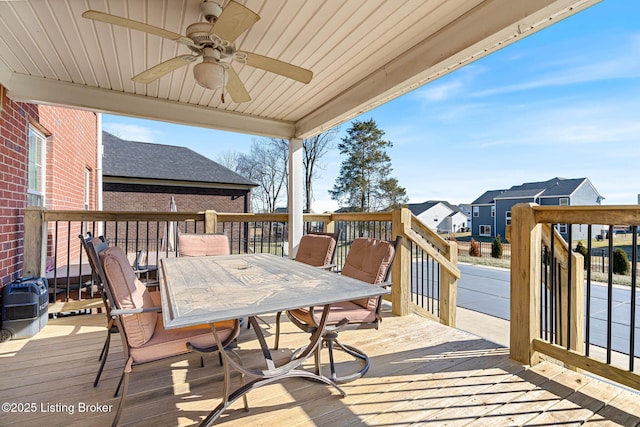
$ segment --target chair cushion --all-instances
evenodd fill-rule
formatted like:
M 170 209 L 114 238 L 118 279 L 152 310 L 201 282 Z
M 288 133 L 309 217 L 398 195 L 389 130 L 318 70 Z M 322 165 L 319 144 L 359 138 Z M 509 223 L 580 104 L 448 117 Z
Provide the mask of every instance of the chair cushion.
M 388 242 L 379 240 L 358 238 L 354 241 L 350 249 L 342 269 L 342 274 L 354 278 L 373 284 L 382 283 L 386 278 L 388 270 L 393 259 L 395 250 L 392 244 Z M 370 310 L 375 310 L 379 301 L 379 297 L 373 297 L 353 301 L 362 306 Z
M 229 241 L 227 236 L 222 234 L 181 234 L 179 238 L 179 256 L 206 256 L 229 255 L 230 253 Z
M 174 329 L 164 329 L 162 318 L 160 315 L 152 338 L 143 346 L 129 349 L 135 363 L 142 363 L 186 353 L 190 351 L 187 344 L 193 345 L 194 347 L 205 348 L 211 347 L 215 345 L 215 340 L 211 329 L 209 325 L 202 325 L 190 327 Z M 233 331 L 235 320 L 219 322 L 215 323 L 219 338 L 224 342 L 229 339 Z
M 307 264 L 314 266 L 320 266 L 327 265 L 331 263 L 336 244 L 335 240 L 331 236 L 323 235 L 307 234 L 301 238 L 295 260 Z
M 370 323 L 376 321 L 376 315 L 375 311 L 368 310 L 359 305 L 354 302 L 346 301 L 332 304 L 327 322 L 327 325 L 335 325 L 345 318 L 348 319 L 350 324 L 365 323 Z M 290 310 L 289 313 L 302 322 L 311 325 L 319 323 L 323 312 L 323 306 L 316 306 L 313 311 L 313 320 L 308 308 L 302 308 L 294 310 Z
M 119 309 L 146 308 L 157 307 L 146 287 L 136 276 L 123 250 L 114 246 L 106 249 L 100 253 L 100 259 L 114 300 L 111 304 Z M 148 312 L 121 316 L 122 324 L 126 334 L 129 345 L 134 348 L 141 346 L 148 342 L 153 335 L 159 316 L 157 312 Z

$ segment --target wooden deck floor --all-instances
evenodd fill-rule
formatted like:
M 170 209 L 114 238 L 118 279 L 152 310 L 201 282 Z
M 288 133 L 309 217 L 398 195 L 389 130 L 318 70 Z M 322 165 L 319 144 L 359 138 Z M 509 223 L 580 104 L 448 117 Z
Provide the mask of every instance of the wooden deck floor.
M 321 384 L 298 379 L 292 379 L 255 390 L 248 394 L 250 410 L 247 414 L 238 401 L 218 420 L 218 425 L 240 426 L 255 425 L 313 425 L 326 426 L 369 425 L 373 426 L 436 425 L 502 426 L 507 425 L 613 425 L 640 426 L 640 396 L 547 362 L 527 369 L 509 359 L 507 349 L 473 335 L 415 316 L 401 318 L 387 315 L 378 331 L 351 331 L 341 334 L 343 340 L 364 350 L 371 356 L 372 368 L 365 377 L 345 385 L 348 396 L 342 399 L 337 392 Z M 105 337 L 104 315 L 84 315 L 51 319 L 45 329 L 32 339 L 0 343 L 0 402 L 14 403 L 23 413 L 0 411 L 0 426 L 110 426 L 117 400 L 112 397 L 123 363 L 119 336 L 114 335 L 108 363 L 99 386 L 94 389 L 92 382 L 98 367 L 97 358 Z M 133 375 L 121 425 L 160 426 L 197 425 L 220 400 L 222 371 L 216 359 L 209 356 L 206 368 L 199 367 L 199 356 L 191 355 L 176 362 Z M 259 367 L 260 355 L 252 330 L 243 330 L 239 352 L 245 364 Z M 281 349 L 276 356 L 283 361 L 293 349 L 305 343 L 307 337 L 285 322 Z M 108 412 L 97 413 L 96 403 Z

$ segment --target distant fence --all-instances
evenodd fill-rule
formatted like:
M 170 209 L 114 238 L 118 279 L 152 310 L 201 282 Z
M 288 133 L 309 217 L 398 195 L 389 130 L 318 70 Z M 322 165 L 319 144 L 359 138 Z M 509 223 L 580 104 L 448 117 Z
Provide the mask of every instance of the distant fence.
M 480 257 L 487 258 L 491 258 L 492 246 L 492 242 L 478 242 L 480 249 Z M 461 241 L 456 241 L 458 248 L 458 256 L 471 256 L 469 252 L 470 250 L 471 242 Z M 503 245 L 502 257 L 501 259 L 507 260 L 511 260 L 511 244 L 503 242 L 502 247 Z

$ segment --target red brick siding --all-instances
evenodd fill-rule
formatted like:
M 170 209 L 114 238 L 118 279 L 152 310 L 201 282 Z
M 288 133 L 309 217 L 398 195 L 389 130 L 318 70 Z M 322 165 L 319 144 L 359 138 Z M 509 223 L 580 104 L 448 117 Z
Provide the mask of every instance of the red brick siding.
M 4 88 L 1 88 L 0 133 L 0 285 L 4 285 L 21 276 L 23 268 L 24 228 L 24 210 L 27 204 L 28 166 L 28 131 L 30 121 L 37 123 L 53 135 L 48 138 L 46 172 L 46 208 L 51 209 L 82 209 L 84 198 L 84 168 L 88 166 L 92 173 L 91 208 L 96 207 L 95 175 L 97 152 L 96 138 L 97 132 L 97 118 L 94 113 L 61 108 L 14 102 L 6 97 Z M 57 264 L 66 263 L 66 232 L 63 224 L 58 231 L 64 230 L 64 250 L 59 249 L 60 257 Z M 49 254 L 54 252 L 49 242 Z M 72 257 L 78 255 L 72 252 Z
M 13 102 L 6 97 L 4 87 L 0 92 L 0 223 L 0 286 L 4 285 L 21 276 L 23 267 L 24 223 L 24 211 L 27 202 L 28 152 L 28 131 L 29 117 L 38 121 L 38 111 L 37 106 L 29 104 Z

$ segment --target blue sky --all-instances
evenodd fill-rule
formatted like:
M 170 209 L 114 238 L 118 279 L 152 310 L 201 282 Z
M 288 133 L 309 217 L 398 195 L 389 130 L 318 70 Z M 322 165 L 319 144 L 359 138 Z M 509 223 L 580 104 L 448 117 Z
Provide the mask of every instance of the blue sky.
M 543 181 L 557 176 L 569 178 L 588 177 L 605 199 L 602 204 L 637 204 L 640 191 L 640 0 L 605 0 L 588 9 L 365 114 L 357 119 L 374 119 L 394 146 L 388 152 L 392 159 L 393 174 L 406 189 L 411 203 L 419 203 L 429 200 L 446 200 L 452 203 L 470 203 L 487 190 L 507 188 L 524 182 Z M 248 152 L 255 136 L 203 129 L 103 114 L 103 128 L 125 139 L 186 146 L 214 160 L 226 152 Z M 315 201 L 313 207 L 315 211 L 335 210 L 338 206 L 328 194 L 337 176 L 342 159 L 336 147 L 321 160 L 325 166 L 314 184 Z M 350 124 L 342 124 L 339 138 L 343 137 Z

